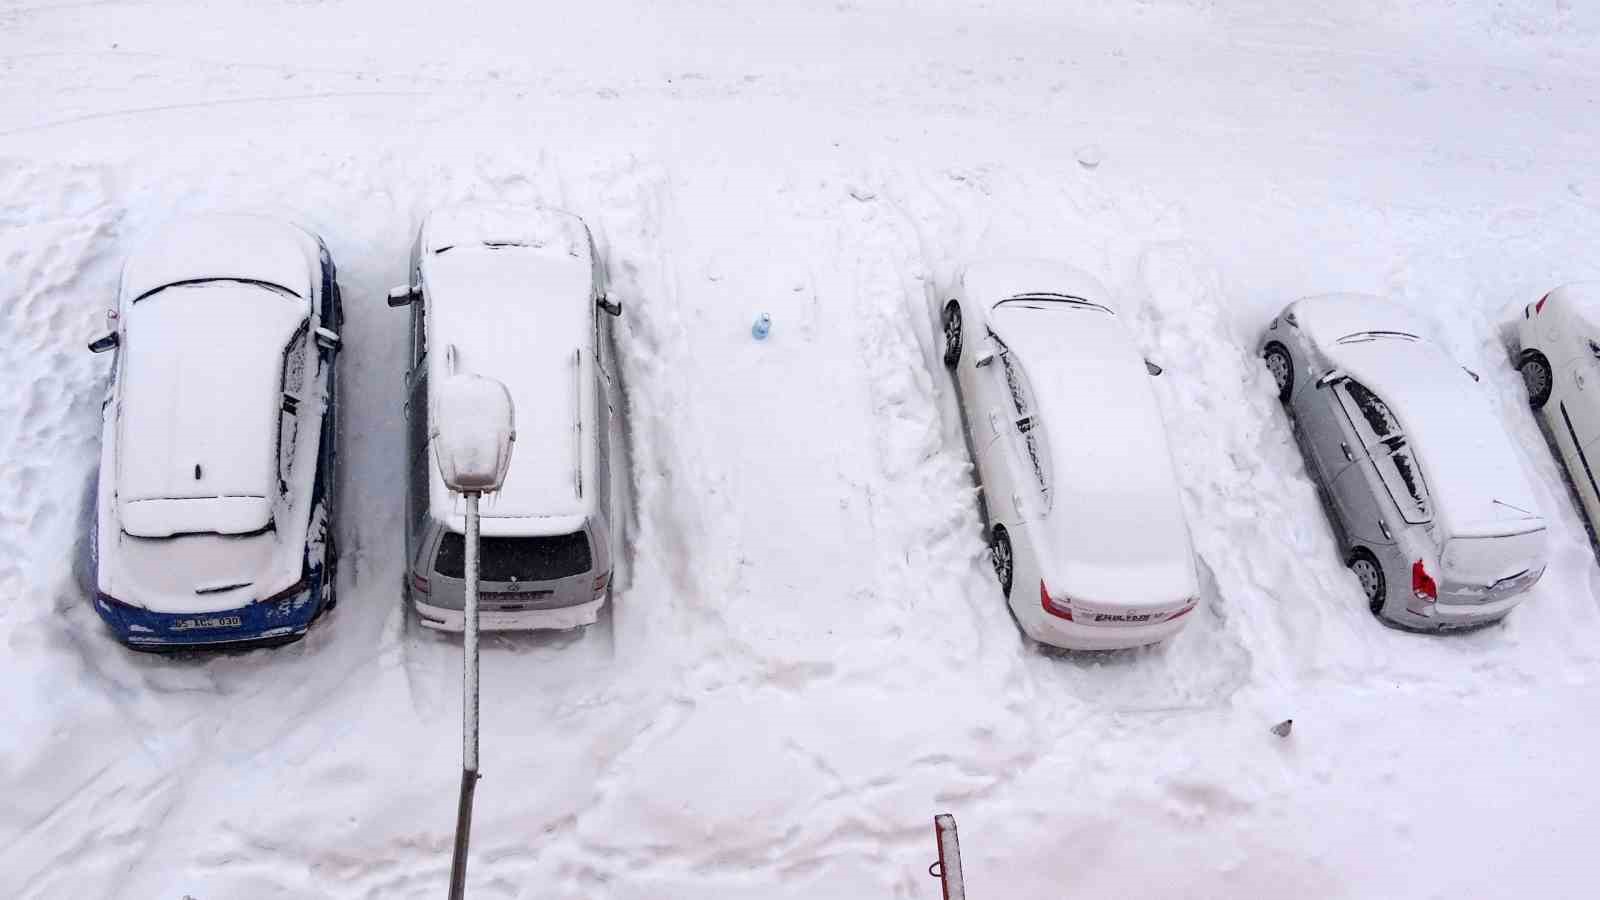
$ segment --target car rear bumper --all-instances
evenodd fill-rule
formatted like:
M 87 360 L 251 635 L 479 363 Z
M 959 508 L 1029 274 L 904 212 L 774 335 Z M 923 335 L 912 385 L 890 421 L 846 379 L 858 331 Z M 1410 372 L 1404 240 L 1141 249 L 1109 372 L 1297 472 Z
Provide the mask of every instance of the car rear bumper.
M 163 613 L 124 604 L 102 594 L 95 594 L 94 608 L 120 642 L 137 649 L 166 650 L 213 648 L 220 649 L 240 649 L 253 645 L 269 645 L 288 642 L 304 634 L 323 606 L 324 587 L 322 571 L 319 567 L 314 573 L 306 590 L 297 596 L 267 603 L 257 602 L 237 608 L 197 613 Z
M 545 609 L 508 611 L 479 610 L 479 629 L 486 631 L 566 630 L 586 626 L 594 623 L 605 600 L 604 595 L 591 601 L 570 606 Z M 450 632 L 462 632 L 464 628 L 464 610 L 434 606 L 413 600 L 413 606 L 423 627 Z
M 1524 599 L 1526 592 L 1519 592 L 1487 602 L 1465 604 L 1444 602 L 1428 603 L 1412 600 L 1407 606 L 1404 617 L 1399 622 L 1409 627 L 1428 630 L 1465 627 L 1484 624 L 1501 619 Z
M 1092 625 L 1068 620 L 1047 614 L 1041 609 L 1033 609 L 1018 617 L 1028 635 L 1039 642 L 1067 650 L 1113 650 L 1134 648 L 1159 642 L 1179 632 L 1193 616 L 1194 610 L 1158 623 L 1142 625 Z

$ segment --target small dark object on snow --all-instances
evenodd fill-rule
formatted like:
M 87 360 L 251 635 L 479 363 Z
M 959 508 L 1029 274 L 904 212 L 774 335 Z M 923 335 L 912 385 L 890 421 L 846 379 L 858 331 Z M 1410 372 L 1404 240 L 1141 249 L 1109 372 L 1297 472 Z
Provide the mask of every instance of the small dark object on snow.
M 1290 734 L 1293 724 L 1293 719 L 1287 719 L 1271 727 L 1271 732 L 1282 738 L 1286 738 Z

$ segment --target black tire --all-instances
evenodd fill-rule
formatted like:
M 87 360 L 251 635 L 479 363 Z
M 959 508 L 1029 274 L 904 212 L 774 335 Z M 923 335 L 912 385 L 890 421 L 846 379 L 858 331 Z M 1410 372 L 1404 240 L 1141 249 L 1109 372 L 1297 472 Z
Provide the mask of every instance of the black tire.
M 1537 350 L 1528 350 L 1523 353 L 1519 367 L 1528 395 L 1531 407 L 1536 410 L 1542 409 L 1549 399 L 1553 385 L 1553 374 L 1548 359 Z
M 1268 344 L 1263 353 L 1263 358 L 1276 383 L 1280 401 L 1287 401 L 1294 388 L 1295 374 L 1291 356 L 1286 347 L 1276 341 Z
M 944 307 L 942 319 L 944 342 L 943 363 L 952 370 L 959 362 L 963 347 L 963 321 L 959 303 L 952 299 Z
M 1014 571 L 1014 558 L 1012 546 L 1006 529 L 1002 526 L 996 525 L 991 532 L 989 552 L 991 563 L 994 567 L 1004 595 L 1008 600 L 1011 592 Z
M 1363 548 L 1359 548 L 1350 555 L 1348 564 L 1360 583 L 1372 614 L 1381 617 L 1387 596 L 1386 581 L 1381 564 L 1371 552 Z

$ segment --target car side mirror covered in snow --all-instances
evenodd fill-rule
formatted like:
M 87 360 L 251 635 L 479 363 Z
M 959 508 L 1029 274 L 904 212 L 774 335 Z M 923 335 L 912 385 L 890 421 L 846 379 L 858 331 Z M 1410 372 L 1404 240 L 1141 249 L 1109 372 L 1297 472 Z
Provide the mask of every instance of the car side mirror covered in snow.
M 605 296 L 599 296 L 596 301 L 599 308 L 609 315 L 615 317 L 621 317 L 623 310 L 622 305 L 620 301 L 614 301 Z
M 975 358 L 975 367 L 981 368 L 992 364 L 995 358 L 995 351 L 991 348 L 985 349 Z
M 88 343 L 87 347 L 91 352 L 100 353 L 108 351 L 120 345 L 120 339 L 118 333 L 113 331 L 106 334 Z
M 323 349 L 328 350 L 334 350 L 340 345 L 341 339 L 337 333 L 325 327 L 318 327 L 315 332 L 315 339 L 318 346 Z
M 1152 376 L 1159 376 L 1163 373 L 1164 369 L 1160 366 L 1147 359 L 1144 362 L 1148 373 Z
M 1344 378 L 1345 374 L 1339 370 L 1332 370 L 1319 378 L 1316 383 L 1316 387 L 1323 388 L 1335 382 Z
M 416 299 L 418 295 L 416 289 L 409 284 L 392 288 L 387 294 L 389 307 L 399 308 L 411 305 Z

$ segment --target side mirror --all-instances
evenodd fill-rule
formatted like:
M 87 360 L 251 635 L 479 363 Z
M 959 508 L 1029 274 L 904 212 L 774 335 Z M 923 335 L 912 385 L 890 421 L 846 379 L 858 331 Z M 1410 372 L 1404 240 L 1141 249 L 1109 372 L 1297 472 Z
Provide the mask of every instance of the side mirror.
M 108 351 L 119 346 L 120 340 L 118 333 L 113 331 L 106 334 L 88 343 L 87 347 L 91 352 L 100 353 Z
M 620 301 L 614 301 L 605 296 L 601 296 L 597 298 L 597 305 L 606 313 L 614 317 L 620 317 L 623 311 L 623 307 Z
M 995 358 L 995 351 L 991 348 L 982 351 L 975 359 L 975 367 L 981 368 L 992 364 Z
M 341 342 L 340 336 L 335 332 L 325 327 L 318 327 L 315 332 L 315 339 L 318 347 L 327 350 L 333 350 L 337 349 Z
M 416 289 L 409 284 L 392 288 L 388 293 L 387 300 L 389 306 L 395 308 L 410 306 L 416 299 L 418 295 Z
M 1152 376 L 1160 376 L 1164 371 L 1162 367 L 1146 359 L 1145 364 L 1148 373 Z
M 1333 383 L 1346 377 L 1343 372 L 1338 370 L 1332 370 L 1319 378 L 1316 383 L 1316 388 L 1324 388 Z

